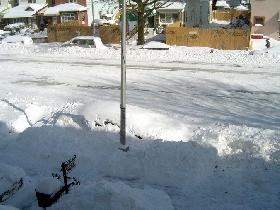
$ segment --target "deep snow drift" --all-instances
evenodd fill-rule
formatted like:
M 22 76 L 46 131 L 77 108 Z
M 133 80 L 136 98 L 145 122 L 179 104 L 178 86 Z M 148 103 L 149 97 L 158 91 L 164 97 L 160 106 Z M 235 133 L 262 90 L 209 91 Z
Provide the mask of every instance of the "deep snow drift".
M 22 178 L 23 186 L 10 198 L 3 203 L 23 209 L 38 209 L 34 191 L 43 180 L 49 180 L 52 174 L 59 172 L 61 162 L 77 154 L 77 165 L 69 175 L 78 178 L 81 184 L 72 188 L 69 194 L 65 195 L 49 209 L 69 210 L 86 209 L 112 209 L 116 210 L 127 209 L 155 210 L 184 209 L 280 209 L 279 203 L 280 117 L 280 59 L 279 54 L 265 50 L 253 51 L 227 51 L 215 50 L 212 54 L 208 48 L 194 48 L 172 47 L 164 52 L 140 49 L 133 47 L 128 51 L 127 92 L 128 99 L 127 114 L 127 136 L 130 150 L 127 154 L 118 149 L 119 145 L 119 50 L 111 49 L 85 49 L 77 47 L 60 48 L 58 44 L 45 44 L 29 46 L 2 44 L 0 50 L 0 75 L 2 79 L 0 89 L 0 194 Z M 47 187 L 39 186 L 45 190 L 56 188 L 59 183 Z

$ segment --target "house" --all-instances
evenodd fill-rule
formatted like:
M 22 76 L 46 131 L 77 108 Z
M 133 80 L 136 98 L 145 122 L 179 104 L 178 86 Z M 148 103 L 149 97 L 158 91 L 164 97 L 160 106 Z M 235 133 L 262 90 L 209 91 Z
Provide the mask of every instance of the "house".
M 87 1 L 88 15 L 88 25 L 91 25 L 94 19 L 94 22 L 98 24 L 108 24 L 108 25 L 112 24 L 116 24 L 119 20 L 120 16 L 119 7 L 119 3 L 116 1 L 110 1 L 98 2 L 89 0 Z
M 210 15 L 210 4 L 209 0 L 186 0 L 186 25 L 189 27 L 206 27 L 209 25 Z
M 242 17 L 242 19 L 246 19 L 246 22 L 250 22 L 250 15 L 251 15 L 250 11 L 250 7 L 246 0 L 241 0 L 243 1 L 237 0 L 219 0 L 215 3 L 213 0 L 212 5 L 212 9 L 211 14 L 212 12 L 211 20 L 214 21 L 231 21 L 236 18 L 239 19 Z
M 262 34 L 273 38 L 279 40 L 280 22 L 280 18 L 279 14 L 280 10 L 280 0 L 261 0 L 263 1 L 255 0 L 251 0 L 251 17 L 252 29 L 252 33 L 257 34 Z
M 173 2 L 168 2 L 161 8 L 157 9 L 158 16 L 157 14 L 156 19 L 156 21 L 155 22 L 157 26 L 164 27 L 171 24 L 177 23 L 181 25 L 183 25 L 185 22 L 185 10 L 186 4 L 185 2 L 175 1 Z
M 5 13 L 3 17 L 4 18 L 6 23 L 20 23 L 18 22 L 24 23 L 28 25 L 37 25 L 37 26 L 43 23 L 43 19 L 41 11 L 45 9 L 47 6 L 46 0 L 20 0 L 18 6 L 13 7 L 9 9 Z
M 54 24 L 67 23 L 65 22 L 76 21 L 79 25 L 83 25 L 87 26 L 88 25 L 88 21 L 87 8 L 86 0 L 54 0 L 54 2 L 53 7 L 48 7 L 44 13 L 44 16 L 48 18 L 48 23 L 52 25 Z

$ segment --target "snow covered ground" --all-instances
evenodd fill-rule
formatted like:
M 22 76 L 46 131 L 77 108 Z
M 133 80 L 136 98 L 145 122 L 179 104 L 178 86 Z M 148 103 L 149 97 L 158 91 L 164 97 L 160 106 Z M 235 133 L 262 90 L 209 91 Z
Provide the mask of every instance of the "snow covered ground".
M 261 49 L 257 51 L 225 51 L 200 48 L 172 47 L 168 50 L 161 51 L 141 49 L 137 47 L 128 47 L 127 94 L 127 129 L 130 151 L 125 153 L 118 150 L 119 144 L 118 126 L 104 123 L 109 120 L 119 124 L 120 49 L 87 49 L 76 47 L 59 47 L 59 43 L 35 45 L 5 44 L 0 45 L 0 146 L 0 194 L 17 180 L 23 177 L 23 187 L 4 203 L 23 209 L 38 209 L 35 194 L 35 189 L 41 181 L 58 172 L 61 162 L 77 154 L 77 167 L 70 173 L 81 181 L 81 185 L 73 187 L 69 194 L 65 195 L 49 209 L 70 210 L 85 209 L 108 210 L 139 209 L 143 210 L 225 209 L 280 209 L 280 166 L 280 62 L 279 45 L 276 43 L 271 50 Z

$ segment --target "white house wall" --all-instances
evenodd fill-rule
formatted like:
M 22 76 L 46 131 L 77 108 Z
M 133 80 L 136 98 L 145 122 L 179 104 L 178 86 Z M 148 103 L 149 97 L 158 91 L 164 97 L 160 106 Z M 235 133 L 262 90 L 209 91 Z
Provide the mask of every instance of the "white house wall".
M 269 36 L 275 39 L 279 39 L 279 24 L 278 20 L 280 19 L 279 13 L 280 9 L 280 0 L 264 0 L 260 1 L 256 0 L 251 0 L 251 20 L 253 24 L 252 29 L 252 33 L 263 34 L 267 36 Z M 254 17 L 256 17 L 257 16 L 261 16 L 265 18 L 265 21 L 264 26 L 254 26 Z
M 95 20 L 101 19 L 100 14 L 101 13 L 102 15 L 107 14 L 114 14 L 119 10 L 114 7 L 118 7 L 118 5 L 117 1 L 105 2 L 97 1 L 93 0 L 87 0 L 87 7 L 88 21 L 88 25 L 92 25 L 91 24 L 93 20 L 92 7 L 92 1 L 93 1 L 94 17 Z

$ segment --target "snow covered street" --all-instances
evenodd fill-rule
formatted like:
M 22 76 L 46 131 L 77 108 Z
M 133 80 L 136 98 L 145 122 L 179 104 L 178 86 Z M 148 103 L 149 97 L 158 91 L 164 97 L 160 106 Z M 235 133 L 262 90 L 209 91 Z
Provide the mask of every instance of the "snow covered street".
M 38 209 L 35 194 L 35 189 L 40 180 L 59 170 L 60 163 L 76 154 L 79 162 L 72 175 L 80 179 L 81 185 L 73 187 L 69 194 L 64 196 L 49 209 L 67 210 L 88 209 L 123 209 L 159 210 L 170 209 L 280 209 L 280 130 L 280 55 L 272 51 L 224 51 L 216 50 L 212 53 L 206 48 L 172 47 L 168 52 L 145 50 L 132 47 L 128 50 L 127 91 L 128 109 L 127 118 L 128 142 L 132 151 L 124 154 L 118 150 L 119 143 L 118 126 L 103 124 L 107 119 L 119 124 L 120 72 L 120 49 L 88 49 L 76 47 L 62 48 L 57 44 L 49 45 L 45 44 L 26 46 L 14 44 L 0 44 L 0 166 L 0 194 L 20 176 L 24 181 L 23 187 L 10 199 L 5 204 L 13 205 L 21 209 Z M 143 137 L 138 140 L 135 135 Z

